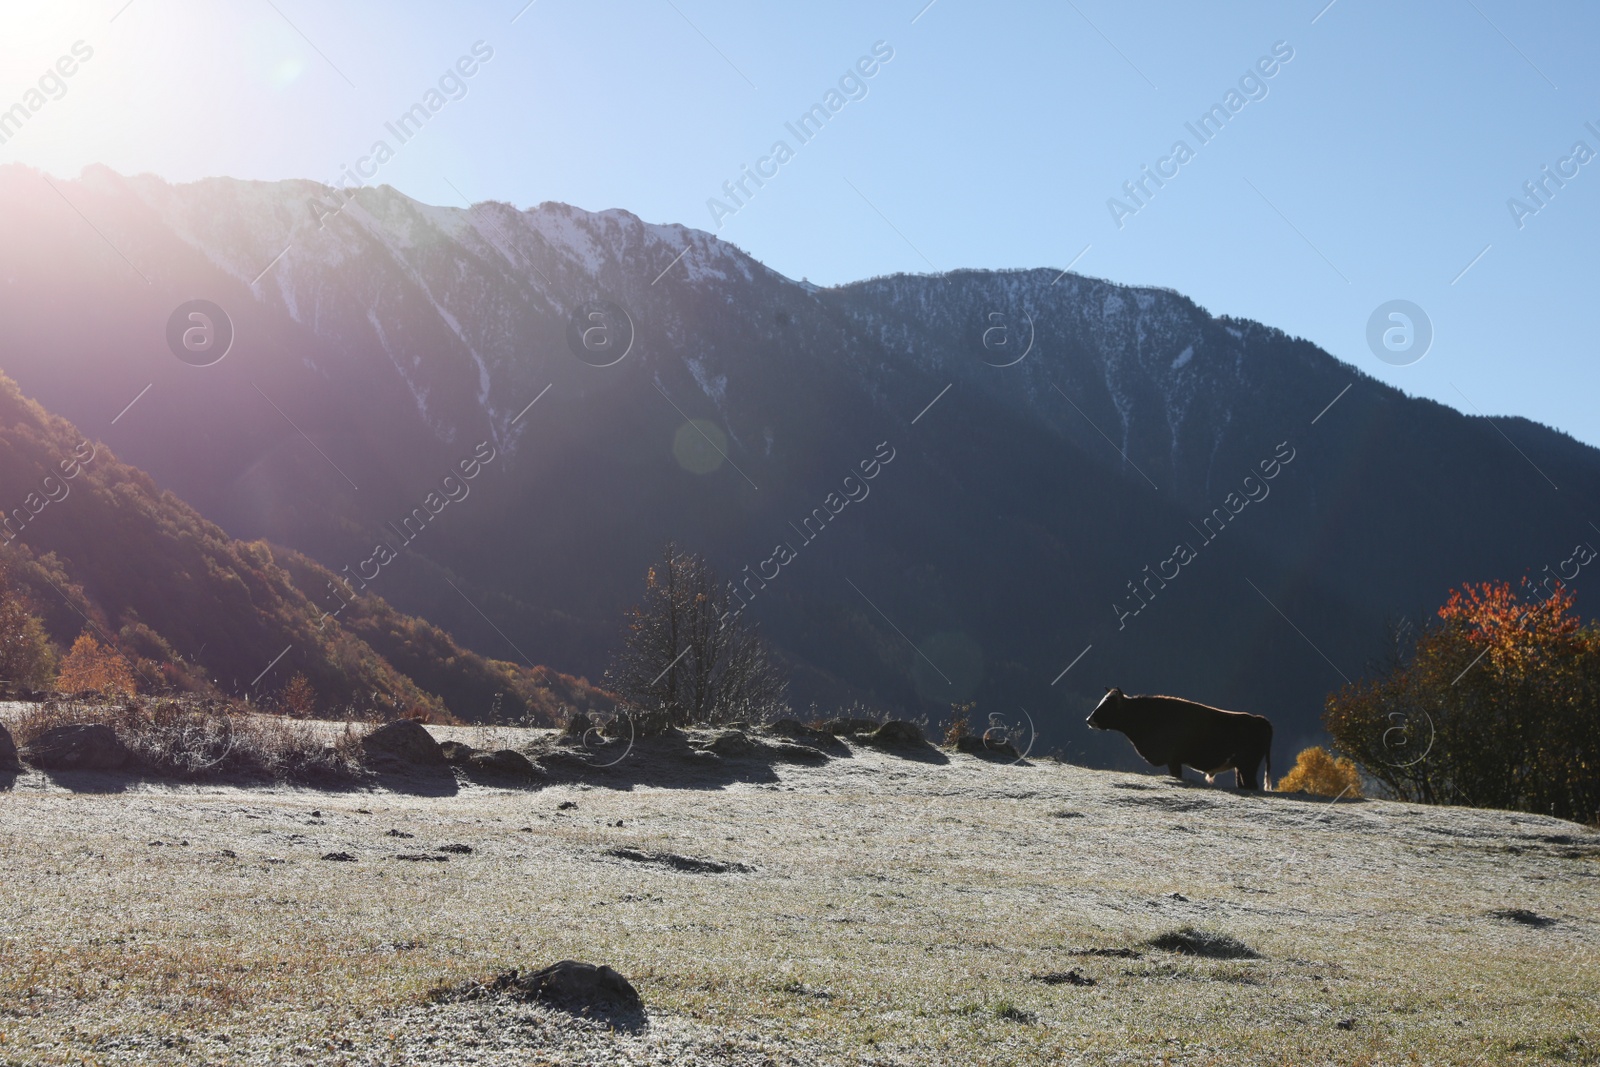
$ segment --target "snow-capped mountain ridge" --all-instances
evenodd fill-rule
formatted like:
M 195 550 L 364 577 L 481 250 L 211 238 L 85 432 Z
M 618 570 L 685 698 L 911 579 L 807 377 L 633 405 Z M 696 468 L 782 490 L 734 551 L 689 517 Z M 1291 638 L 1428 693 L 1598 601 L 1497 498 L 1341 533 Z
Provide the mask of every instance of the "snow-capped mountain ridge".
M 887 406 L 902 375 L 912 369 L 1013 399 L 1018 417 L 1031 418 L 1087 448 L 1109 438 L 1118 464 L 1187 496 L 1204 494 L 1220 428 L 1234 421 L 1230 405 L 1249 377 L 1240 339 L 1175 291 L 1135 288 L 1050 269 L 896 275 L 825 289 L 778 275 L 714 235 L 684 226 L 651 224 L 620 208 L 591 212 L 551 201 L 522 211 L 497 201 L 451 208 L 420 204 L 386 186 L 345 194 L 312 182 L 251 183 L 220 179 L 173 187 L 152 178 L 120 179 L 106 173 L 100 180 L 124 182 L 181 238 L 252 291 L 345 353 L 368 345 L 385 356 L 433 433 L 442 441 L 457 440 L 481 419 L 497 442 L 514 452 L 521 432 L 510 423 L 539 388 L 541 365 L 564 359 L 555 331 L 586 299 L 614 299 L 629 311 L 639 331 L 632 357 L 646 364 L 668 359 L 686 370 L 701 394 L 722 412 L 741 377 L 754 373 L 750 353 L 709 349 L 680 312 L 684 289 L 731 309 L 758 279 L 842 314 L 856 328 L 841 349 L 862 389 Z M 1027 323 L 1033 347 L 1016 366 L 1000 366 L 982 347 L 997 312 L 1014 332 Z M 556 385 L 585 388 L 556 370 Z

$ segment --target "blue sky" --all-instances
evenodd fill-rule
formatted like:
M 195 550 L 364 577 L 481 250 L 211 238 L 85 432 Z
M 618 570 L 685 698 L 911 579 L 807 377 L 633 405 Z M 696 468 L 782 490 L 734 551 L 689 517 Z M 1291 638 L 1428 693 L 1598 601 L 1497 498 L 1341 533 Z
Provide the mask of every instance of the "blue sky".
M 433 203 L 499 198 L 523 207 L 550 199 L 714 230 L 781 272 L 825 284 L 899 271 L 1046 266 L 1182 291 L 1215 313 L 1251 317 L 1309 339 L 1391 384 L 1466 411 L 1524 415 L 1599 445 L 1594 294 L 1600 163 L 1574 160 L 1576 141 L 1600 153 L 1600 83 L 1591 48 L 1600 38 L 1600 11 L 1569 2 L 1523 7 L 1504 0 L 1438 0 L 1401 9 L 1369 0 L 1194 4 L 980 4 L 967 0 L 761 5 L 705 0 L 325 4 L 302 0 L 95 0 L 0 16 L 0 109 L 12 105 L 79 39 L 94 53 L 0 151 L 0 158 L 72 177 L 90 162 L 182 181 L 208 175 L 333 180 L 480 40 L 494 53 L 372 179 Z M 1395 298 L 1421 306 L 1435 333 L 1425 359 L 1400 367 L 1378 360 L 1365 339 L 1373 310 Z M 879 42 L 894 50 L 810 142 L 785 130 Z M 1278 45 L 1293 52 L 1206 144 L 1187 129 Z M 783 138 L 794 152 L 770 180 L 716 226 L 707 202 Z M 1177 172 L 1138 206 L 1122 190 L 1146 166 Z M 1540 206 L 1522 190 L 1548 166 L 1571 174 Z M 1194 156 L 1162 164 L 1182 138 Z M 1110 198 L 1139 209 L 1114 221 Z M 1511 197 L 1539 210 L 1513 218 Z

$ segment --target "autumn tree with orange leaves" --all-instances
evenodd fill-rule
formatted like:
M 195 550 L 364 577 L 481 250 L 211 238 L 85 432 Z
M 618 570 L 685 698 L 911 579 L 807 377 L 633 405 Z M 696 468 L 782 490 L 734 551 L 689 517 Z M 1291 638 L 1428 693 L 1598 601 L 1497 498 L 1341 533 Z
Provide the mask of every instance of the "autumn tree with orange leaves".
M 66 693 L 92 691 L 108 697 L 131 697 L 138 691 L 133 671 L 127 660 L 113 646 L 101 644 L 85 630 L 76 640 L 61 664 L 56 687 Z
M 1400 661 L 1380 677 L 1347 685 L 1328 698 L 1323 722 L 1339 748 L 1367 773 L 1405 800 L 1523 810 L 1589 822 L 1600 820 L 1600 626 L 1582 624 L 1571 591 L 1561 586 L 1551 595 L 1519 597 L 1508 582 L 1468 584 L 1454 593 Z

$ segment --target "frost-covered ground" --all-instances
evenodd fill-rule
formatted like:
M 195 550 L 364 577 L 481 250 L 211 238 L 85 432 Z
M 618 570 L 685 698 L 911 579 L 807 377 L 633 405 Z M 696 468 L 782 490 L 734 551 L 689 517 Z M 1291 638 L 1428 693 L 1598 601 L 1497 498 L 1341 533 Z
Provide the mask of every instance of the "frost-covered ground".
M 1521 814 L 1262 796 L 1047 763 L 1015 767 L 926 751 L 917 759 L 850 743 L 820 766 L 656 752 L 640 745 L 614 769 L 577 778 L 559 769 L 536 791 L 499 789 L 443 778 L 360 792 L 174 786 L 116 778 L 19 776 L 0 801 L 0 1063 L 883 1063 L 1427 1063 L 1596 1062 L 1600 1046 L 1600 836 L 1568 823 Z M 542 1007 L 494 1002 L 429 1005 L 427 989 L 566 958 L 609 964 L 633 981 L 649 1010 L 645 1029 L 619 1032 Z M 1147 940 L 1186 925 L 1233 936 L 1260 958 L 1202 959 L 1152 948 Z M 747 866 L 700 874 L 610 855 L 618 847 Z M 441 730 L 488 747 L 539 740 L 541 733 L 499 729 L 493 737 Z M 1035 979 L 1072 973 L 1094 984 Z

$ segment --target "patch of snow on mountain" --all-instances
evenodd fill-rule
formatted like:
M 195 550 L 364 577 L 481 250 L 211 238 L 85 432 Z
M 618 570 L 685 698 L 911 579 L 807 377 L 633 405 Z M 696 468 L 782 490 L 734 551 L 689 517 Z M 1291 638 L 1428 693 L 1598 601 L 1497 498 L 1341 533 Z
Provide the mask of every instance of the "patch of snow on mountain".
M 406 368 L 391 346 L 382 324 L 375 310 L 368 307 L 366 314 L 367 321 L 372 327 L 382 349 L 389 358 L 412 395 L 422 418 L 425 424 L 432 425 L 428 418 L 427 401 L 427 390 L 417 384 L 407 372 Z
M 685 361 L 687 366 L 704 393 L 716 403 L 720 409 L 723 405 L 727 383 L 726 375 L 713 375 L 705 368 L 703 360 L 699 357 L 688 357 Z
M 462 329 L 458 320 L 424 288 L 438 313 L 467 350 L 478 370 L 479 378 L 479 392 L 478 399 L 480 406 L 487 407 L 490 388 L 490 376 L 485 361 L 468 339 Z
M 1194 355 L 1194 349 L 1192 344 L 1184 349 L 1172 362 L 1172 369 L 1176 370 L 1188 364 Z
M 713 240 L 703 240 L 691 241 L 692 249 L 684 258 L 680 265 L 685 271 L 686 280 L 692 284 L 711 279 L 722 281 L 728 280 L 728 274 L 711 264 L 721 256 L 721 251 Z
M 597 245 L 587 227 L 574 218 L 571 209 L 559 204 L 545 204 L 526 215 L 532 227 L 551 246 L 578 260 L 580 270 L 589 277 L 597 277 L 607 258 L 603 249 Z

